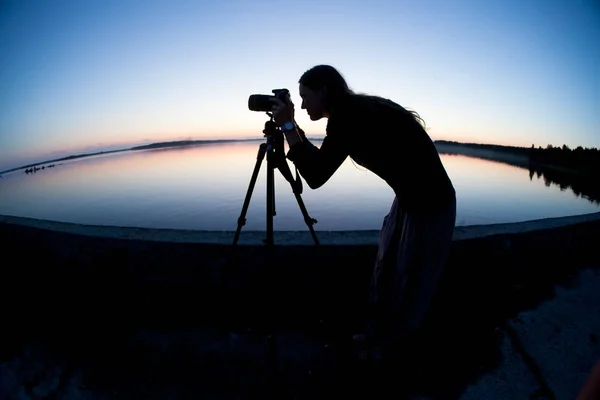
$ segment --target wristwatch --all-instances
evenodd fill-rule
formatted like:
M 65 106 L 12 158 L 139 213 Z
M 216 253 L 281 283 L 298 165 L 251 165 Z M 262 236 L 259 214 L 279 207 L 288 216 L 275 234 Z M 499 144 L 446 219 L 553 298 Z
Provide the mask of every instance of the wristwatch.
M 289 121 L 288 121 L 281 126 L 281 130 L 284 132 L 288 132 L 294 129 L 295 128 L 295 124 L 293 122 Z

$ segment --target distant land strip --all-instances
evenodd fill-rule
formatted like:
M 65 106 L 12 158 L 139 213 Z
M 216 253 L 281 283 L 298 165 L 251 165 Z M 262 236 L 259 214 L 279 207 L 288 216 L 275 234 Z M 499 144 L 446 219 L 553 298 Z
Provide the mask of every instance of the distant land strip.
M 64 157 L 30 164 L 6 170 L 0 172 L 2 174 L 46 164 L 100 155 L 129 151 L 156 149 L 173 147 L 190 146 L 208 144 L 234 142 L 249 142 L 263 140 L 265 138 L 255 138 L 251 139 L 236 139 L 194 140 L 187 140 L 160 142 L 116 150 L 104 151 L 72 155 Z M 441 154 L 448 153 L 454 153 L 454 151 L 447 152 L 442 148 L 450 146 L 455 149 L 464 149 L 483 150 L 492 151 L 496 153 L 502 153 L 507 155 L 520 156 L 522 162 L 531 155 L 532 148 L 528 147 L 509 146 L 489 144 L 467 143 L 463 143 L 454 141 L 436 140 L 434 143 L 441 148 L 438 149 Z M 324 137 L 310 138 L 308 140 L 317 141 L 322 141 Z
M 77 154 L 64 157 L 30 164 L 2 171 L 0 173 L 1 174 L 7 173 L 22 169 L 26 169 L 28 168 L 46 164 L 94 156 L 130 151 L 166 148 L 171 147 L 186 146 L 206 144 L 217 143 L 235 142 L 256 141 L 260 139 L 219 139 L 217 140 L 185 140 L 179 141 L 159 142 L 150 144 L 131 147 L 122 149 L 89 153 Z

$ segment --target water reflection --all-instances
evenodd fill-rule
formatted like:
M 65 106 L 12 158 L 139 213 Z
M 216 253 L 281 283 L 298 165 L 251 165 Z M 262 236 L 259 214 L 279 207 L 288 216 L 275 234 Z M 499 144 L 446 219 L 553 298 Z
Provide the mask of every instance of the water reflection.
M 6 174 L 0 182 L 0 214 L 91 224 L 186 229 L 235 230 L 262 139 L 250 142 L 234 142 L 123 152 L 63 162 L 38 174 L 27 174 L 17 171 Z M 442 151 L 442 160 L 457 190 L 457 225 L 465 225 L 507 222 L 580 214 L 599 211 L 598 203 L 579 198 L 563 189 L 570 187 L 579 194 L 584 193 L 584 187 L 565 181 L 556 186 L 553 181 L 560 178 L 543 171 L 532 171 L 517 162 L 495 161 Z M 302 197 L 310 216 L 318 220 L 314 230 L 378 229 L 393 200 L 393 191 L 376 176 L 348 159 L 325 185 L 313 191 L 305 184 Z M 276 170 L 275 181 L 277 214 L 274 220 L 275 230 L 308 230 L 289 183 Z M 248 211 L 245 230 L 264 230 L 266 222 L 266 162 L 263 162 Z
M 599 179 L 593 180 L 583 175 L 571 173 L 549 168 L 545 168 L 541 166 L 531 166 L 530 169 L 530 180 L 535 176 L 539 179 L 543 179 L 547 187 L 554 185 L 559 187 L 563 191 L 570 189 L 575 196 L 583 198 L 600 206 L 600 183 Z
M 514 154 L 507 152 L 447 145 L 443 144 L 437 146 L 439 153 L 449 155 L 467 155 L 471 157 L 509 165 L 521 169 L 528 170 L 531 182 L 535 178 L 543 180 L 546 187 L 556 186 L 562 191 L 570 190 L 576 197 L 585 199 L 597 205 L 600 205 L 600 180 L 592 178 L 592 176 L 543 165 L 539 163 L 531 163 L 527 152 L 522 155 Z

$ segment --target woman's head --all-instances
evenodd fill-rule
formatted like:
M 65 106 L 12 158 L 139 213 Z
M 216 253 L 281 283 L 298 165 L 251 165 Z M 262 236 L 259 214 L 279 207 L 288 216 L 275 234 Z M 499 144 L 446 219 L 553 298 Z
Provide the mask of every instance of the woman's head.
M 306 109 L 312 121 L 321 119 L 323 117 L 328 117 L 332 110 L 341 97 L 352 93 L 343 77 L 334 67 L 327 65 L 318 65 L 306 71 L 299 80 L 299 89 L 302 100 L 302 109 Z

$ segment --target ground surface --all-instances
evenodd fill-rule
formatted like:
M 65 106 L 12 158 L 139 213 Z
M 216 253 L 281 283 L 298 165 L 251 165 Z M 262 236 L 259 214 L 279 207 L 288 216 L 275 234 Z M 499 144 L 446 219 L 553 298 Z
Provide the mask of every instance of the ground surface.
M 177 331 L 161 330 L 134 330 L 110 335 L 102 327 L 62 329 L 58 327 L 41 332 L 23 332 L 16 329 L 4 333 L 0 374 L 0 399 L 94 399 L 115 398 L 140 399 L 193 398 L 214 399 L 237 398 L 268 398 L 313 399 L 344 393 L 349 394 L 362 388 L 382 387 L 386 393 L 395 393 L 402 387 L 413 392 L 408 398 L 505 399 L 573 399 L 596 361 L 600 361 L 600 273 L 597 268 L 582 268 L 566 286 L 556 286 L 554 298 L 541 303 L 537 308 L 522 312 L 492 331 L 481 331 L 474 347 L 465 346 L 469 338 L 455 343 L 456 348 L 441 353 L 432 345 L 422 354 L 427 366 L 415 359 L 403 373 L 400 366 L 394 366 L 394 373 L 384 379 L 385 373 L 353 363 L 345 358 L 345 353 L 326 337 L 316 324 L 314 330 L 303 332 L 274 331 L 274 336 L 262 330 L 234 330 L 194 329 Z M 437 352 L 437 359 L 426 352 Z
M 240 265 L 224 279 L 217 273 L 224 267 L 218 247 L 119 239 L 123 230 L 114 228 L 117 238 L 109 239 L 6 224 L 0 226 L 0 239 L 6 259 L 16 264 L 0 268 L 0 302 L 3 306 L 0 334 L 0 399 L 227 399 L 236 398 L 317 399 L 352 395 L 368 389 L 371 398 L 399 398 L 400 391 L 415 399 L 573 399 L 595 363 L 600 360 L 600 267 L 597 248 L 600 231 L 596 221 L 571 226 L 572 219 L 545 221 L 546 231 L 531 223 L 499 227 L 491 236 L 489 228 L 457 229 L 458 240 L 453 245 L 444 277 L 420 336 L 393 364 L 376 367 L 353 363 L 348 348 L 339 337 L 360 314 L 360 294 L 369 278 L 374 246 L 331 247 L 312 254 L 308 248 L 285 247 L 279 255 L 286 262 L 266 271 L 259 251 L 249 249 Z

